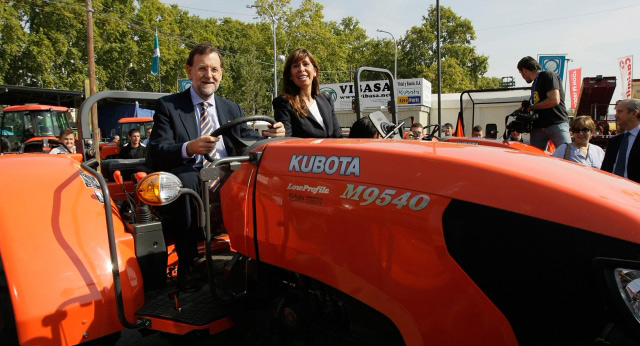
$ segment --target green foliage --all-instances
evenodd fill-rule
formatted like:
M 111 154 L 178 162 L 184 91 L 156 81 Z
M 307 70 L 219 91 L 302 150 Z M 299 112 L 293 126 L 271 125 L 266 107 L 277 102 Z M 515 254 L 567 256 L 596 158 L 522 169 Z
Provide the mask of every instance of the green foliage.
M 296 48 L 307 48 L 314 54 L 320 66 L 321 83 L 351 82 L 351 72 L 362 66 L 379 67 L 394 71 L 394 43 L 386 34 L 380 39 L 369 38 L 354 17 L 346 17 L 338 22 L 324 20 L 322 5 L 311 0 L 305 0 L 295 9 L 289 0 L 255 0 L 255 11 L 261 17 L 258 23 L 247 23 L 228 18 L 200 18 L 174 5 L 168 6 L 157 0 L 93 0 L 94 46 L 98 91 L 105 89 L 178 92 L 177 79 L 186 77 L 185 62 L 189 51 L 196 43 L 207 42 L 219 48 L 225 62 L 224 75 L 219 94 L 238 102 L 248 114 L 271 114 L 271 89 L 273 85 L 273 41 L 271 12 L 274 16 L 277 42 L 276 54 L 286 56 Z M 20 1 L 0 0 L 0 79 L 0 83 L 74 90 L 82 90 L 88 76 L 86 10 L 84 0 L 42 0 Z M 469 89 L 498 87 L 499 79 L 485 77 L 488 67 L 488 57 L 478 54 L 472 43 L 476 35 L 470 21 L 458 16 L 449 8 L 441 7 L 441 22 L 442 92 L 458 92 Z M 433 91 L 437 90 L 436 9 L 430 5 L 421 25 L 412 27 L 402 36 L 396 36 L 398 47 L 398 78 L 425 78 L 433 83 Z M 161 79 L 150 75 L 156 28 L 159 33 Z M 282 76 L 283 64 L 278 61 L 276 71 L 278 79 Z
M 488 69 L 488 57 L 476 53 L 475 47 L 470 44 L 475 38 L 475 32 L 470 21 L 457 16 L 450 8 L 440 6 L 441 56 L 441 77 L 443 86 L 441 92 L 446 93 L 461 92 L 465 90 L 476 89 L 497 88 L 500 80 L 492 78 L 488 79 L 484 77 Z M 399 65 L 404 66 L 399 72 L 398 78 L 409 78 L 422 77 L 430 81 L 434 92 L 438 91 L 437 72 L 437 19 L 436 6 L 430 5 L 427 16 L 423 16 L 423 25 L 412 27 L 401 41 L 402 53 L 402 58 L 399 57 Z

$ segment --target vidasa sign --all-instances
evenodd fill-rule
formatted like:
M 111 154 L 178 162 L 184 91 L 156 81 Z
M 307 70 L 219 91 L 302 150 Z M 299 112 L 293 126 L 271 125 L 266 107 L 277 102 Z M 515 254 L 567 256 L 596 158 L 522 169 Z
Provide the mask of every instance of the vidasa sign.
M 422 78 L 417 78 L 413 79 L 404 79 L 396 80 L 397 102 L 398 106 L 409 105 L 419 105 L 431 107 L 431 83 Z M 387 105 L 390 98 L 390 87 L 388 81 L 372 81 L 360 83 L 361 108 L 379 108 Z M 352 101 L 355 96 L 354 83 L 340 83 L 338 84 L 323 84 L 320 86 L 323 93 L 333 98 L 336 110 L 352 110 Z

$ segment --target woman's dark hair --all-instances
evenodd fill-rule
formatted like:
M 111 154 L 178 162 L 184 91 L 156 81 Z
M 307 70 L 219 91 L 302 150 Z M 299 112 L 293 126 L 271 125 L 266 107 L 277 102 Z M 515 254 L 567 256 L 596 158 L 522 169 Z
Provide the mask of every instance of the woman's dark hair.
M 320 90 L 319 79 L 319 70 L 317 62 L 311 53 L 305 49 L 295 49 L 288 57 L 285 63 L 283 74 L 283 97 L 286 98 L 296 111 L 297 118 L 306 117 L 306 105 L 302 99 L 300 93 L 300 89 L 294 82 L 291 75 L 291 68 L 293 64 L 306 58 L 308 58 L 316 71 L 316 76 L 313 80 L 311 94 L 314 97 L 319 94 Z
M 379 134 L 378 130 L 368 116 L 364 116 L 366 117 L 361 118 L 354 123 L 351 127 L 349 135 L 349 138 L 375 138 L 377 134 Z

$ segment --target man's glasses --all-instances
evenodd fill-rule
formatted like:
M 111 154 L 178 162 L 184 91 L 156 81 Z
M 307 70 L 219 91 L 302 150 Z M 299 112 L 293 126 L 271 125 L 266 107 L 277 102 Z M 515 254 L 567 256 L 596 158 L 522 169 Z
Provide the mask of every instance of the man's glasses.
M 588 128 L 575 128 L 570 131 L 574 133 L 579 133 L 581 132 L 586 134 L 592 131 Z

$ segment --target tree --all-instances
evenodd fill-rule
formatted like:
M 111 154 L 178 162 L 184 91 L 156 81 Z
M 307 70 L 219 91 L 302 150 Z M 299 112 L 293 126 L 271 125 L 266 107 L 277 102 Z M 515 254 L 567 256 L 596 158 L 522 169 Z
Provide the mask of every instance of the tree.
M 441 66 L 443 86 L 442 92 L 459 92 L 470 89 L 493 87 L 498 87 L 498 80 L 483 78 L 488 69 L 488 57 L 477 54 L 475 47 L 470 44 L 476 37 L 471 22 L 456 15 L 450 8 L 440 6 L 441 48 Z M 422 25 L 412 27 L 401 41 L 400 46 L 402 51 L 400 61 L 402 61 L 399 78 L 406 78 L 421 77 L 431 81 L 434 89 L 437 90 L 437 16 L 435 6 L 431 5 Z
M 86 57 L 86 34 L 81 35 L 82 39 L 78 37 L 79 33 L 86 33 L 82 22 L 77 17 L 83 18 L 84 12 L 83 7 L 74 3 L 60 2 L 53 3 L 35 0 L 27 4 L 19 2 L 10 2 L 3 7 L 2 13 L 13 13 L 18 22 L 21 32 L 17 32 L 17 27 L 13 21 L 7 21 L 8 26 L 3 25 L 3 30 L 12 30 L 15 38 L 3 36 L 2 50 L 8 51 L 10 55 L 2 58 L 8 62 L 4 64 L 3 79 L 6 83 L 22 85 L 78 90 L 82 88 L 82 78 L 77 78 L 77 71 L 86 67 L 86 59 L 80 62 L 77 58 L 82 56 L 81 50 L 85 51 Z
M 11 1 L 5 0 L 0 0 L 0 56 L 3 56 L 0 60 L 0 83 L 9 83 L 5 76 L 9 73 L 12 63 L 20 53 L 25 43 L 27 34 L 23 31 L 20 21 L 20 13 L 12 6 L 10 6 Z
M 246 23 L 228 18 L 200 18 L 174 5 L 167 6 L 156 0 L 93 0 L 94 44 L 98 90 L 117 89 L 144 91 L 160 91 L 160 79 L 150 74 L 156 27 L 160 41 L 162 92 L 177 92 L 177 78 L 185 78 L 185 62 L 189 51 L 196 43 L 211 43 L 219 49 L 225 62 L 225 74 L 218 94 L 238 102 L 249 113 L 268 113 L 271 108 L 271 98 L 267 90 L 273 85 L 273 42 L 270 13 L 261 7 L 255 9 L 262 19 L 260 23 Z M 0 0 L 0 79 L 1 83 L 75 90 L 82 90 L 88 75 L 85 2 L 81 0 L 52 1 L 48 0 L 34 0 L 27 2 Z M 355 18 L 347 17 L 337 21 L 325 21 L 323 14 L 323 6 L 311 0 L 303 0 L 297 8 L 292 8 L 290 0 L 255 0 L 254 4 L 269 8 L 275 17 L 277 40 L 276 53 L 286 56 L 296 48 L 309 48 L 319 62 L 321 83 L 350 82 L 349 71 L 362 66 L 393 68 L 394 44 L 389 38 L 373 39 L 368 37 Z M 488 57 L 477 54 L 472 42 L 476 35 L 469 20 L 461 18 L 450 9 L 442 7 L 442 50 L 443 92 L 457 92 L 468 89 L 498 87 L 498 78 L 486 78 Z M 431 6 L 421 25 L 413 27 L 398 39 L 398 78 L 424 77 L 437 87 L 436 60 L 435 7 Z M 278 63 L 276 74 L 281 79 L 283 64 Z M 362 78 L 381 78 L 373 74 Z

